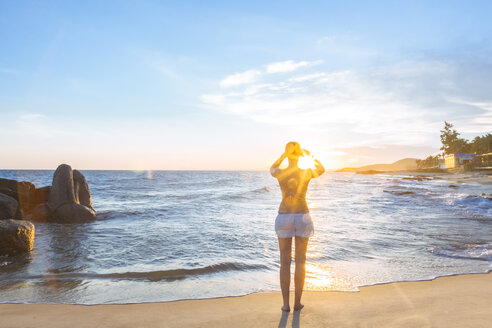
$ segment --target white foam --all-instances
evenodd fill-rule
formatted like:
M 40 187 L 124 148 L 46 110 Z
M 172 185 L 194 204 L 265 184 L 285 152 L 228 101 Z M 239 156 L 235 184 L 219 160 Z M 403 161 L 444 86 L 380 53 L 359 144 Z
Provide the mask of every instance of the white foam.
M 456 258 L 471 259 L 479 259 L 488 261 L 492 261 L 492 244 L 466 244 L 459 247 L 446 246 L 433 248 L 432 252 L 437 255 Z

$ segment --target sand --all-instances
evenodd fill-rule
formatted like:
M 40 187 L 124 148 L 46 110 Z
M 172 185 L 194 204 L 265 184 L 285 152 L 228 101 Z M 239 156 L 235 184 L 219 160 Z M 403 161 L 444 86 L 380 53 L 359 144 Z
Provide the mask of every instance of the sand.
M 364 287 L 358 292 L 305 292 L 303 299 L 305 307 L 302 311 L 287 314 L 280 311 L 281 297 L 279 292 L 254 293 L 246 296 L 199 300 L 121 305 L 50 305 L 0 304 L 0 327 L 127 327 L 302 327 L 479 327 L 492 327 L 492 274 L 472 274 L 437 278 L 431 281 L 403 282 Z

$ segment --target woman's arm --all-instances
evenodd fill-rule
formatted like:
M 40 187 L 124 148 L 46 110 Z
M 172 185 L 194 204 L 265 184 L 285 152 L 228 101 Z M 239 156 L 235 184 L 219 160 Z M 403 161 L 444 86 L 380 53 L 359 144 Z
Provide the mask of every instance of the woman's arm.
M 324 173 L 325 171 L 325 169 L 321 163 L 316 159 L 314 159 L 314 161 L 315 169 L 312 170 L 314 179 L 315 178 L 318 177 Z
M 279 167 L 283 161 L 287 156 L 286 153 L 283 153 L 272 165 L 270 169 L 270 172 L 273 177 L 277 177 L 281 172 L 281 170 Z
M 311 157 L 313 161 L 314 166 L 315 167 L 310 169 L 312 179 L 318 177 L 324 173 L 326 171 L 325 170 L 322 164 L 310 154 L 312 153 L 304 148 L 302 151 L 303 152 L 303 156 Z

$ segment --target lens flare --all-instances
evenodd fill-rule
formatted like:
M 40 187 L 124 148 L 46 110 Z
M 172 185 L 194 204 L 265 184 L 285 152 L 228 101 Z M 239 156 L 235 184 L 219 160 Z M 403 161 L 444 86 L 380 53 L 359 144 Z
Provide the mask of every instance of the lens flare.
M 304 156 L 299 157 L 298 163 L 298 167 L 301 169 L 315 169 L 315 161 L 313 156 L 311 155 L 307 155 L 309 156 L 304 155 Z

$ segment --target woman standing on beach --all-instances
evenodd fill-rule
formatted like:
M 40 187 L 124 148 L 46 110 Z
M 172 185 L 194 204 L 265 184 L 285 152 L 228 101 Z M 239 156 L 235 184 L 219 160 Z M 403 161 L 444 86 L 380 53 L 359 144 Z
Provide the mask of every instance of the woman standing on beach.
M 295 293 L 294 312 L 302 309 L 301 299 L 305 277 L 305 264 L 308 241 L 314 232 L 313 224 L 305 198 L 310 180 L 323 174 L 325 170 L 321 163 L 312 157 L 308 151 L 301 148 L 298 142 L 289 142 L 285 148 L 285 152 L 271 165 L 270 174 L 278 180 L 282 193 L 282 198 L 275 224 L 275 229 L 278 237 L 280 253 L 280 282 L 283 299 L 282 311 L 290 311 L 289 299 L 292 238 L 295 237 Z M 286 157 L 289 163 L 288 167 L 284 169 L 279 168 Z M 298 165 L 301 158 L 304 162 L 300 169 Z

